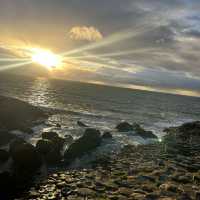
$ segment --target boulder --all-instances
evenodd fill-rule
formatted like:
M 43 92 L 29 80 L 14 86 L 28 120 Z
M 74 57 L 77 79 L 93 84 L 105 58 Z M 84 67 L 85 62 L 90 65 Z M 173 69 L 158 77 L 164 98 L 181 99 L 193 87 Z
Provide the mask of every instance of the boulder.
M 10 155 L 9 154 L 6 150 L 0 149 L 0 162 L 2 162 L 2 163 L 7 161 L 9 159 Z
M 6 145 L 12 141 L 14 139 L 18 137 L 13 134 L 8 132 L 9 131 L 4 130 L 0 130 L 0 146 L 5 145 Z
M 56 149 L 53 149 L 45 155 L 44 158 L 47 164 L 54 165 L 54 164 L 58 164 L 62 159 L 63 158 L 60 151 Z
M 100 131 L 99 131 L 95 129 L 89 128 L 90 129 L 86 129 L 84 135 L 73 143 L 66 151 L 64 155 L 66 162 L 70 162 L 76 158 L 83 156 L 84 154 L 89 152 L 91 151 L 100 145 L 101 141 L 101 135 Z
M 166 128 L 164 131 L 168 134 L 164 137 L 165 141 L 167 140 L 172 140 L 172 138 L 176 139 L 177 140 L 181 140 L 183 142 L 188 141 L 193 142 L 197 141 L 196 142 L 200 139 L 200 121 L 194 121 L 196 122 L 192 122 L 186 123 L 178 127 L 172 127 Z
M 10 173 L 11 172 L 4 171 L 6 172 L 1 172 L 0 175 L 0 199 L 4 200 L 8 199 L 12 199 L 10 197 L 10 195 L 13 191 L 13 189 L 15 185 L 14 186 L 15 182 L 14 184 L 15 181 Z
M 39 140 L 36 145 L 37 150 L 42 154 L 44 159 L 47 164 L 57 164 L 62 158 L 61 152 L 62 146 L 58 146 L 58 144 L 55 144 L 54 141 L 49 140 L 45 139 L 41 139 L 43 140 Z
M 104 132 L 102 136 L 103 139 L 112 139 L 112 134 L 109 132 Z
M 19 141 L 14 141 L 10 146 L 10 153 L 15 165 L 19 170 L 26 171 L 34 172 L 35 171 L 41 166 L 42 162 L 41 157 L 36 148 L 32 145 L 28 143 L 18 140 Z
M 18 138 L 14 140 L 9 144 L 9 153 L 12 154 L 14 153 L 19 146 L 24 144 L 25 142 L 26 144 L 25 140 L 21 139 L 22 138 Z
M 54 149 L 58 149 L 56 150 L 61 151 L 65 142 L 65 139 L 60 137 L 59 136 L 56 132 L 43 132 L 42 134 L 42 138 L 45 139 L 52 141 L 54 145 Z
M 185 137 L 196 136 L 200 136 L 200 121 L 195 121 L 197 122 L 192 122 L 186 123 L 179 127 L 178 129 L 180 133 L 180 135 L 184 136 Z
M 54 144 L 51 140 L 45 139 L 41 139 L 43 140 L 39 140 L 36 145 L 36 149 L 37 149 L 39 153 L 40 151 L 40 153 L 45 155 L 50 152 L 54 149 Z
M 116 127 L 116 129 L 120 132 L 125 132 L 132 131 L 133 130 L 133 126 L 127 122 L 123 122 L 119 123 Z
M 57 139 L 59 136 L 56 132 L 43 132 L 42 135 L 43 140 L 44 139 L 53 140 Z
M 157 139 L 157 136 L 155 134 L 154 135 L 152 131 L 147 131 L 144 129 L 138 124 L 134 124 L 133 126 L 133 130 L 140 136 L 145 139 Z

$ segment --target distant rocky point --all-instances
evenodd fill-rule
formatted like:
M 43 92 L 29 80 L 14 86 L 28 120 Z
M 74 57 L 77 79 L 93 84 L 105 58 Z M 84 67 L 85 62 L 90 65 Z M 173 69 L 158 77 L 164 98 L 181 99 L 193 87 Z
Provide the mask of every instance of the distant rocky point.
M 2 96 L 0 96 L 0 127 L 8 130 L 21 129 L 23 130 L 32 125 L 37 121 L 47 116 L 47 115 L 44 111 L 39 108 L 38 108 L 20 100 L 8 97 Z

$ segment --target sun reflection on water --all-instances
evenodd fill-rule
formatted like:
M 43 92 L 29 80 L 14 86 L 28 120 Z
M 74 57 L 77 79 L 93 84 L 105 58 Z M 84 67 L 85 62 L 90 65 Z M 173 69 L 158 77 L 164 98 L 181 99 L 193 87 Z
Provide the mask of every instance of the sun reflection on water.
M 51 92 L 50 87 L 50 83 L 48 79 L 46 78 L 37 78 L 33 83 L 33 84 L 30 89 L 29 92 L 28 102 L 36 106 L 40 106 L 49 107 L 51 106 L 50 93 Z

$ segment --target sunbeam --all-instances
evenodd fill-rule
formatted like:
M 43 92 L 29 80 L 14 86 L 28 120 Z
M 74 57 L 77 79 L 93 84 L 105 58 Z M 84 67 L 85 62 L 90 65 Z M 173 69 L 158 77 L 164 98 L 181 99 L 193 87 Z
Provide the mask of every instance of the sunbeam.
M 145 27 L 143 23 L 143 26 L 135 27 L 135 29 L 131 29 L 122 31 L 123 32 L 116 33 L 112 35 L 107 37 L 100 41 L 95 43 L 93 43 L 89 45 L 84 46 L 78 49 L 76 49 L 62 53 L 61 55 L 66 56 L 72 55 L 74 54 L 81 53 L 85 51 L 92 50 L 107 46 L 112 44 L 115 43 L 132 38 L 148 30 L 148 31 L 156 27 L 151 26 L 151 27 L 147 25 Z
M 90 54 L 81 56 L 77 56 L 65 57 L 67 59 L 71 59 L 69 58 L 75 59 L 90 58 L 100 58 L 115 57 L 119 56 L 136 54 L 141 53 L 145 53 L 150 51 L 152 54 L 153 52 L 155 49 L 156 48 L 150 48 L 148 49 L 132 50 L 127 51 L 123 51 L 111 53 L 103 54 Z
M 32 61 L 26 61 L 28 62 L 23 62 L 9 65 L 0 66 L 0 71 L 10 70 L 11 69 L 16 68 L 27 65 L 33 63 Z
M 23 61 L 29 61 L 30 59 L 16 58 L 0 58 L 0 62 L 13 62 L 20 61 L 18 62 Z
M 118 70 L 126 72 L 130 72 L 129 73 L 131 72 L 126 69 L 121 67 L 120 69 L 118 65 L 118 64 L 113 65 L 109 63 L 110 64 L 106 63 L 100 63 L 92 61 L 85 60 L 81 59 L 76 60 L 76 59 L 72 60 L 69 60 L 73 63 L 74 62 L 75 64 L 84 65 L 91 65 L 88 67 L 94 67 L 92 68 L 96 67 L 96 69 L 102 68 L 106 68 L 111 69 Z

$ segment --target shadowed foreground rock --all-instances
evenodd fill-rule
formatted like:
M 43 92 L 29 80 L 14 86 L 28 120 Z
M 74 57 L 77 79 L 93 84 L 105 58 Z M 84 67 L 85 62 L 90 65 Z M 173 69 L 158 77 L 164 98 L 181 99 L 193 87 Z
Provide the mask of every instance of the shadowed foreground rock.
M 26 171 L 30 173 L 32 173 L 36 171 L 42 164 L 41 156 L 40 155 L 36 148 L 32 145 L 23 141 L 24 140 L 15 140 L 17 141 L 13 141 L 10 145 L 10 154 L 14 162 L 14 166 L 15 166 L 17 170 L 22 171 Z
M 70 162 L 75 159 L 84 155 L 84 154 L 89 152 L 93 150 L 100 145 L 101 141 L 101 135 L 100 131 L 99 131 L 95 129 L 86 129 L 86 130 L 83 136 L 70 145 L 70 146 L 66 151 L 64 155 L 65 160 L 67 163 Z
M 157 139 L 157 136 L 155 134 L 154 135 L 152 131 L 147 131 L 142 128 L 139 124 L 134 124 L 133 127 L 133 129 L 136 133 L 137 134 L 143 138 L 146 139 Z
M 133 126 L 127 122 L 122 122 L 120 123 L 116 126 L 116 129 L 121 132 L 124 132 L 133 131 Z
M 18 129 L 19 130 L 26 130 L 32 126 L 34 122 L 46 117 L 47 115 L 40 109 L 20 100 L 7 97 L 0 96 L 0 128 L 4 128 L 8 130 Z
M 66 142 L 64 138 L 59 137 L 59 135 L 55 132 L 44 132 L 43 131 L 42 136 L 43 139 L 38 141 L 36 147 L 38 150 L 43 156 L 45 160 L 48 164 L 55 164 L 59 163 L 62 159 L 61 151 L 63 150 L 63 147 L 65 143 Z

